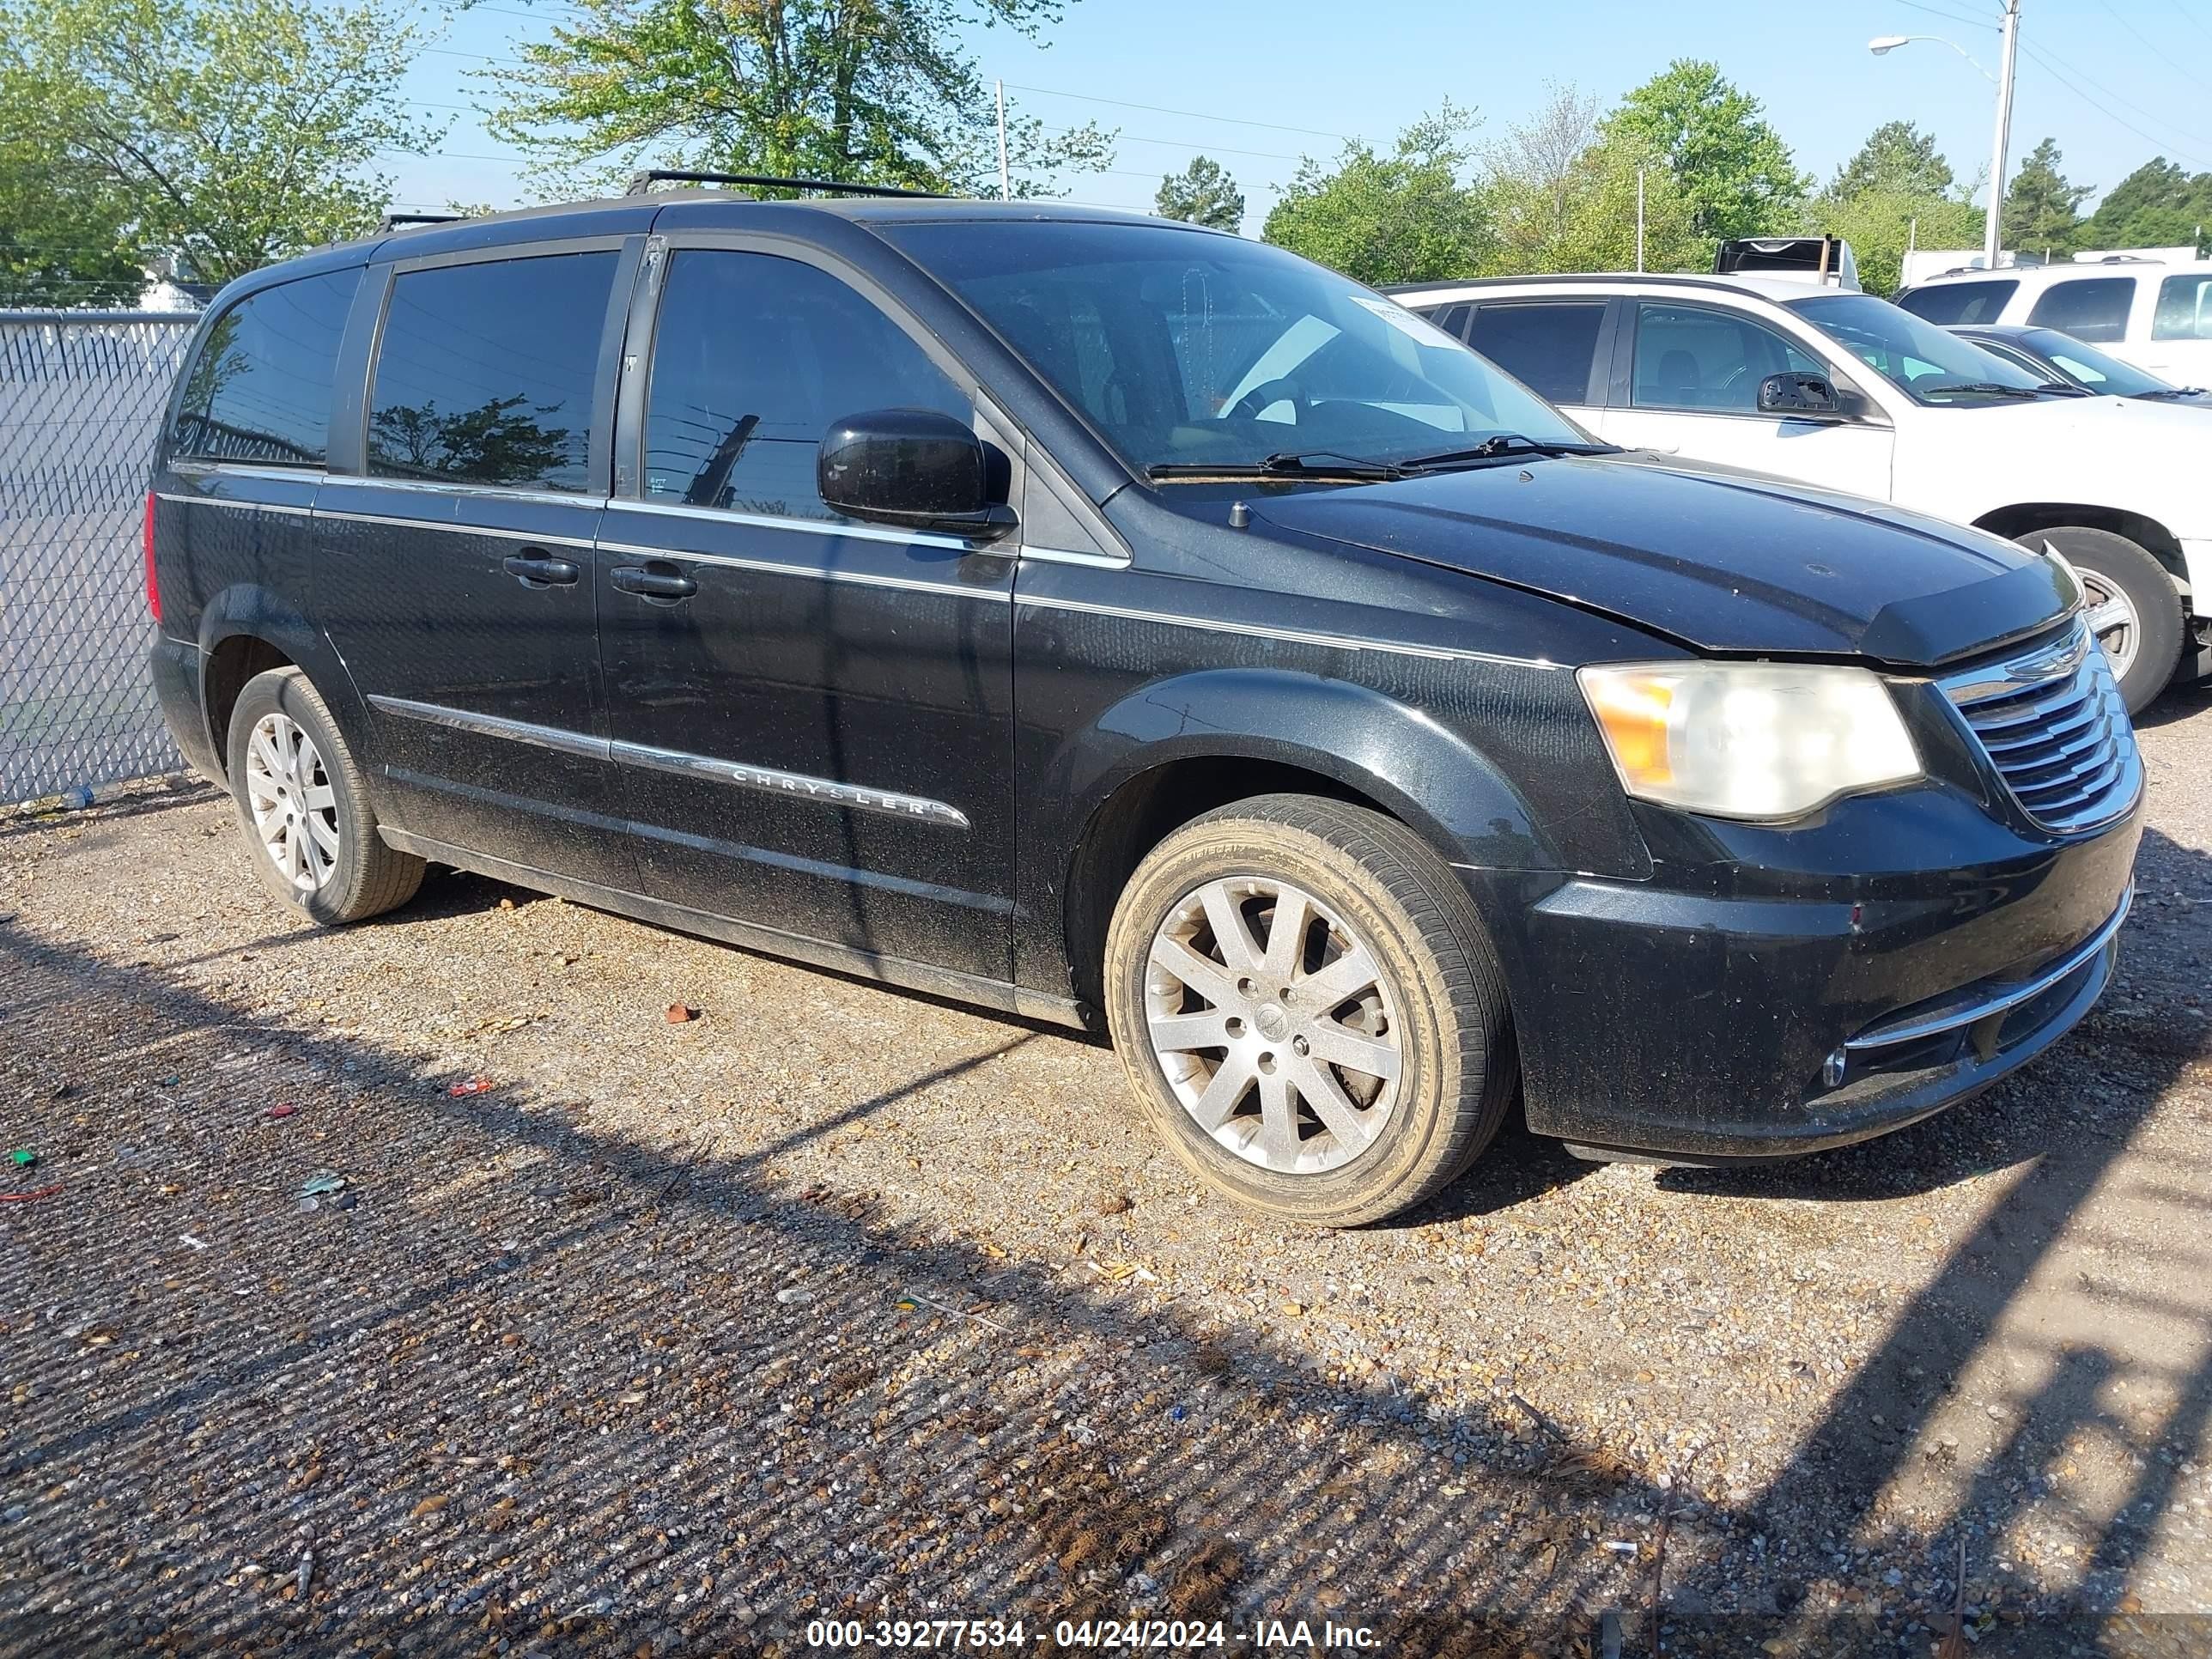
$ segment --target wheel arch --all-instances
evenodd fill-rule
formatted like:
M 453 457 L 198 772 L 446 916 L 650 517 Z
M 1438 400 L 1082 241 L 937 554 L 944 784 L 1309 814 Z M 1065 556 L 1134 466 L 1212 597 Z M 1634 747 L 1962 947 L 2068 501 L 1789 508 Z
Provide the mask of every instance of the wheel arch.
M 1056 919 L 1057 945 L 1074 995 L 1097 1007 L 1105 943 L 1115 905 L 1129 876 L 1154 847 L 1184 823 L 1237 800 L 1270 793 L 1307 793 L 1366 807 L 1405 826 L 1449 863 L 1535 871 L 1565 867 L 1528 803 L 1489 757 L 1423 713 L 1364 686 L 1282 671 L 1221 670 L 1198 672 L 1135 690 L 1062 747 L 1031 797 L 1068 803 L 1066 819 L 1045 843 L 1054 849 L 1036 911 Z
M 2148 515 L 2120 508 L 2082 503 L 2023 502 L 1993 509 L 1973 520 L 1973 526 L 2014 541 L 2039 531 L 2070 526 L 2101 530 L 2120 536 L 2141 546 L 2165 569 L 2185 594 L 2189 591 L 2189 572 L 2179 539 L 2161 522 Z
M 238 696 L 252 677 L 273 668 L 298 667 L 322 696 L 346 743 L 359 755 L 366 757 L 367 714 L 344 665 L 324 635 L 292 604 L 266 587 L 241 583 L 212 595 L 200 614 L 198 641 L 202 661 L 201 708 L 212 748 L 227 780 L 228 722 Z

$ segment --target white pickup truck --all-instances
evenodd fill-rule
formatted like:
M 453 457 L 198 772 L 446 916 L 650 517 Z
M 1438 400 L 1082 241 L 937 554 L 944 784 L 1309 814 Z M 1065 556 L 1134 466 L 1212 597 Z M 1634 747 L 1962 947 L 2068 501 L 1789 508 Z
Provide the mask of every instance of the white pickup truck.
M 2106 651 L 2131 710 L 2142 708 L 2178 673 L 2212 671 L 2212 422 L 2202 410 L 2061 390 L 1881 298 L 1784 276 L 1623 275 L 1495 279 L 1395 289 L 1395 297 L 1504 368 L 1607 441 L 1756 471 L 1913 508 L 2061 555 L 2082 580 L 2093 628 Z

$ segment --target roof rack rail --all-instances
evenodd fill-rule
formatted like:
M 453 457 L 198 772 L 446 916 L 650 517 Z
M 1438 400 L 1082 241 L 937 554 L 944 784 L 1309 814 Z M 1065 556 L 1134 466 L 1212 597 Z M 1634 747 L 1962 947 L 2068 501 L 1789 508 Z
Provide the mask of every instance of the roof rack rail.
M 662 182 L 723 185 L 820 191 L 857 196 L 943 199 L 939 193 L 894 186 L 793 177 L 676 169 L 656 168 L 639 171 L 629 179 L 623 194 L 632 196 L 648 194 L 653 185 Z
M 466 218 L 466 215 L 457 213 L 387 213 L 381 219 L 377 228 L 380 234 L 408 227 L 418 227 L 456 222 Z

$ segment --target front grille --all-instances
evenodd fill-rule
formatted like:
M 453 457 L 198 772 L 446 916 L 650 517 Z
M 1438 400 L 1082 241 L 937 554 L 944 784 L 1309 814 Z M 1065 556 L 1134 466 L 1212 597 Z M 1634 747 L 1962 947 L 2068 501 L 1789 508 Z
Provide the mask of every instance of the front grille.
M 1949 676 L 1940 683 L 2026 814 L 2040 827 L 2062 834 L 2085 830 L 2118 817 L 2131 806 L 2141 787 L 2141 770 L 2132 730 L 2114 676 L 2085 627 L 2077 621 L 2066 635 L 1995 665 Z

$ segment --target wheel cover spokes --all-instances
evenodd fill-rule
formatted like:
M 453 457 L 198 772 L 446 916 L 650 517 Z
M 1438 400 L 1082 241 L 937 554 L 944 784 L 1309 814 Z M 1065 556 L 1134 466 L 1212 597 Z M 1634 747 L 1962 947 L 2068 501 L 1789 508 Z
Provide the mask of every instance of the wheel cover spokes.
M 282 878 L 300 893 L 312 893 L 325 885 L 335 873 L 342 844 L 334 787 L 318 748 L 304 729 L 283 714 L 272 712 L 258 721 L 249 738 L 243 780 L 245 797 L 259 844 Z
M 1155 1062 L 1195 1125 L 1229 1153 L 1279 1174 L 1313 1174 L 1339 1168 L 1371 1148 L 1396 1107 L 1404 1065 L 1399 994 L 1365 941 L 1338 915 L 1296 884 L 1264 876 L 1236 876 L 1207 882 L 1172 907 L 1154 933 L 1144 976 L 1146 1034 Z
M 2115 678 L 2124 678 L 2133 665 L 2140 647 L 2140 621 L 2134 605 L 2124 590 L 2090 569 L 2076 568 L 2085 600 L 2085 619 L 2091 633 L 2105 653 Z

